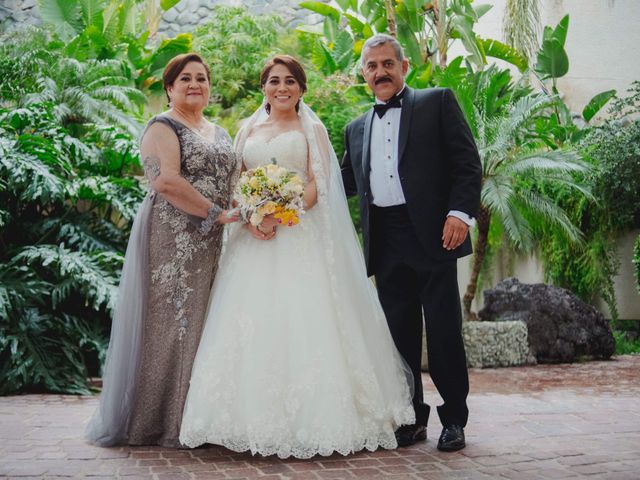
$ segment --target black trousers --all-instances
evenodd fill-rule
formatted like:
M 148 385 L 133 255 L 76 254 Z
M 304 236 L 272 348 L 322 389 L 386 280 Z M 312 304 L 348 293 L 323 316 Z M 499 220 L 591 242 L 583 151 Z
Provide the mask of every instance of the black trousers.
M 421 375 L 422 339 L 423 319 L 426 330 L 429 370 L 432 379 L 444 403 L 436 409 L 443 426 L 454 424 L 465 426 L 468 418 L 467 398 L 469 387 L 466 359 L 461 329 L 462 318 L 457 278 L 456 261 L 438 262 L 429 257 L 420 243 L 410 220 L 406 205 L 389 207 L 371 206 L 371 244 L 378 294 L 396 347 L 409 365 L 414 376 L 415 392 L 413 400 L 417 424 L 427 425 L 430 407 L 424 402 Z

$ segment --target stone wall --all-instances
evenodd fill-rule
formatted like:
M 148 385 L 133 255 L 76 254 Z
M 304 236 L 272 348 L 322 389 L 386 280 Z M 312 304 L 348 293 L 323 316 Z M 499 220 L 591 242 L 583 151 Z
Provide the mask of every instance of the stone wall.
M 179 33 L 192 31 L 200 24 L 206 22 L 215 5 L 246 6 L 253 14 L 274 14 L 280 16 L 286 24 L 294 26 L 301 24 L 314 24 L 321 21 L 321 16 L 299 7 L 300 0 L 181 0 L 176 6 L 164 13 L 159 26 L 159 32 L 171 38 Z M 36 0 L 0 0 L 0 22 L 5 30 L 10 30 L 25 24 L 40 24 L 40 19 L 38 13 Z
M 1 30 L 11 30 L 18 26 L 41 23 L 37 10 L 37 4 L 36 0 L 0 0 L 0 25 L 2 26 Z
M 298 7 L 300 0 L 181 0 L 175 7 L 165 13 L 161 21 L 159 31 L 168 36 L 174 36 L 178 33 L 192 31 L 200 24 L 206 22 L 214 6 L 218 4 L 235 6 L 244 5 L 254 14 L 274 14 L 280 16 L 287 24 L 295 26 L 301 24 L 315 23 L 319 21 L 319 16 L 309 11 Z

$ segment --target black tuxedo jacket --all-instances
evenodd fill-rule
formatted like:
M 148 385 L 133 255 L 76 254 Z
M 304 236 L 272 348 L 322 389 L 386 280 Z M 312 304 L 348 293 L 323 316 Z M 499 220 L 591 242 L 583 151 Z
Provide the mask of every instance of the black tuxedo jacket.
M 470 236 L 457 248 L 448 252 L 442 245 L 442 232 L 447 213 L 451 210 L 459 210 L 476 218 L 479 210 L 482 166 L 473 137 L 460 108 L 451 90 L 438 88 L 417 90 L 406 87 L 402 102 L 398 147 L 398 171 L 410 218 L 420 242 L 428 256 L 435 261 L 454 259 L 470 254 L 472 250 Z M 345 131 L 345 153 L 342 165 L 342 176 L 347 196 L 358 194 L 364 239 L 365 256 L 369 275 L 375 274 L 375 266 L 371 257 L 371 242 L 370 207 L 372 200 L 369 177 L 370 173 L 370 141 L 371 127 L 374 113 L 372 109 L 348 125 Z

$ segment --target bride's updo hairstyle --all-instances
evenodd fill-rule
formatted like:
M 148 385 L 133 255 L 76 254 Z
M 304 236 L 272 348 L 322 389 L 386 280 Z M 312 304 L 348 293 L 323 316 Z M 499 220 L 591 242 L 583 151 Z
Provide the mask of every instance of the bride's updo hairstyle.
M 263 68 L 260 78 L 260 82 L 261 88 L 264 88 L 269 76 L 271 70 L 275 65 L 280 64 L 286 67 L 298 83 L 303 95 L 307 89 L 307 80 L 306 75 L 302 66 L 294 57 L 287 55 L 276 55 L 267 62 Z M 270 112 L 270 104 L 266 102 L 265 109 L 269 115 Z M 299 101 L 296 105 L 296 111 L 299 111 Z

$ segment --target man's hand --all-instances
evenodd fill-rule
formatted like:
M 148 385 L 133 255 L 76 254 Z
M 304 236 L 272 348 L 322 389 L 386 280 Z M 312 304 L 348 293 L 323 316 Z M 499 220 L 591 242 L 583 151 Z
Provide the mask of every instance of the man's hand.
M 448 216 L 444 224 L 442 240 L 443 240 L 443 247 L 447 250 L 452 250 L 461 245 L 466 238 L 469 228 L 467 224 L 459 218 L 452 216 Z

